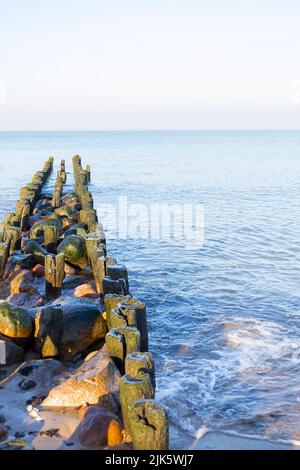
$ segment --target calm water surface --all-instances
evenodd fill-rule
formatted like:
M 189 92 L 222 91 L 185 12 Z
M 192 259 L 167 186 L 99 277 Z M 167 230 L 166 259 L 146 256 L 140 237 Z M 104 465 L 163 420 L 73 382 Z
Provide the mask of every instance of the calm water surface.
M 48 155 L 67 160 L 67 169 L 71 172 L 71 155 L 79 153 L 84 163 L 92 166 L 92 189 L 96 207 L 101 209 L 101 204 L 117 201 L 119 196 L 128 196 L 128 203 L 203 203 L 205 208 L 205 245 L 194 251 L 186 250 L 183 243 L 131 239 L 118 241 L 109 238 L 109 226 L 107 234 L 110 253 L 126 264 L 129 270 L 132 293 L 147 303 L 151 350 L 155 357 L 158 379 L 157 398 L 165 404 L 174 423 L 195 437 L 204 429 L 224 430 L 278 440 L 300 440 L 300 278 L 299 273 L 300 251 L 300 132 L 294 131 L 254 132 L 121 132 L 43 133 L 0 133 L 0 218 L 15 205 L 19 189 L 42 164 Z

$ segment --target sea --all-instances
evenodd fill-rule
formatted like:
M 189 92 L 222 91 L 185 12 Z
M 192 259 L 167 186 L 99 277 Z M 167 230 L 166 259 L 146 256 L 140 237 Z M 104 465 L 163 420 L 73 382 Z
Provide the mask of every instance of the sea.
M 155 359 L 157 382 L 156 398 L 166 407 L 172 424 L 195 440 L 208 430 L 219 431 L 281 442 L 300 442 L 300 131 L 252 131 L 40 132 L 0 132 L 0 219 L 14 208 L 20 189 L 43 164 L 49 155 L 55 156 L 55 171 L 61 159 L 65 159 L 68 176 L 67 192 L 73 183 L 71 158 L 75 153 L 81 156 L 83 165 L 91 165 L 91 189 L 97 211 L 104 216 L 108 207 L 118 207 L 121 198 L 130 207 L 146 208 L 156 204 L 201 206 L 203 210 L 203 241 L 192 246 L 182 239 L 153 237 L 141 230 L 140 234 L 130 233 L 120 236 L 109 223 L 105 228 L 109 254 L 128 267 L 131 294 L 147 304 L 150 349 Z M 54 174 L 48 185 L 53 185 Z

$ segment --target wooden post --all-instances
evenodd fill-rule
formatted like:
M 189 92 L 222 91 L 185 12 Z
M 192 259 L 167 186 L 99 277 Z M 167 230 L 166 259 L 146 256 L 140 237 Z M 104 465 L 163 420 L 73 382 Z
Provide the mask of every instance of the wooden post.
M 91 263 L 91 259 L 93 250 L 98 248 L 99 240 L 98 236 L 96 234 L 90 233 L 85 240 L 86 250 L 88 259 L 91 267 L 92 267 Z
M 148 329 L 147 324 L 146 305 L 142 302 L 137 299 L 129 297 L 123 300 L 118 304 L 118 308 L 123 316 L 128 317 L 128 312 L 126 311 L 134 309 L 135 313 L 136 321 L 136 327 L 139 331 L 141 335 L 141 351 L 144 352 L 148 351 Z
M 19 250 L 21 247 L 21 242 L 22 232 L 20 227 L 17 227 L 9 226 L 6 231 L 5 240 L 6 242 L 10 242 L 10 254 L 12 254 L 15 250 Z
M 104 276 L 102 279 L 102 286 L 103 294 L 105 295 L 109 294 L 126 295 L 127 292 L 125 280 L 123 279 L 113 280 L 108 276 Z
M 124 363 L 126 355 L 132 352 L 139 351 L 140 347 L 140 333 L 136 328 L 127 326 L 121 326 L 123 327 L 115 328 L 111 329 L 106 335 L 105 340 L 109 356 L 113 359 L 120 371 L 121 375 L 123 375 L 125 371 L 125 363 Z
M 79 217 L 79 221 L 87 224 L 93 222 L 97 224 L 97 218 L 96 211 L 93 209 L 89 208 L 85 208 L 80 211 Z
M 154 361 L 151 353 L 147 352 L 134 352 L 129 354 L 128 354 L 125 360 L 125 371 L 126 375 L 133 377 L 138 377 L 139 379 L 141 373 L 146 373 L 149 375 L 154 392 L 156 387 L 155 370 Z
M 101 256 L 97 258 L 96 259 L 93 270 L 94 277 L 96 284 L 97 292 L 102 296 L 104 293 L 103 280 L 105 276 L 106 270 L 106 258 L 103 256 Z
M 49 255 L 45 257 L 45 283 L 46 283 L 45 287 L 46 299 L 51 300 L 58 298 L 61 294 L 61 290 L 62 284 L 64 277 L 64 254 L 59 254 L 55 256 L 53 255 Z
M 107 266 L 107 275 L 113 280 L 124 279 L 126 286 L 126 294 L 130 293 L 129 292 L 129 287 L 128 274 L 126 266 L 121 265 L 117 264 L 111 264 Z
M 28 226 L 28 218 L 30 214 L 30 206 L 29 204 L 25 204 L 23 207 L 21 215 L 20 224 L 21 229 L 22 231 L 27 230 Z
M 58 230 L 56 226 L 50 226 L 45 225 L 44 228 L 44 243 L 46 250 L 50 253 L 56 253 L 57 246 L 57 242 L 59 235 L 59 234 Z
M 153 390 L 150 381 L 149 376 L 145 375 L 142 379 L 135 378 L 125 375 L 121 378 L 120 391 L 120 400 L 123 419 L 124 426 L 125 430 L 125 441 L 130 442 L 132 433 L 131 412 L 133 406 L 138 400 L 147 399 L 151 399 L 153 395 Z
M 4 242 L 1 242 L 0 245 L 0 258 L 1 256 L 0 263 L 0 281 L 4 280 L 3 279 L 6 265 L 9 255 L 9 244 Z
M 129 326 L 136 327 L 136 319 L 135 310 L 133 309 L 127 309 L 126 311 L 126 315 L 123 315 L 122 311 L 118 308 L 117 307 L 112 309 L 111 308 L 109 316 L 107 320 L 109 330 L 113 328 L 115 328 L 123 326 Z
M 63 182 L 61 177 L 57 177 L 54 190 L 52 203 L 52 207 L 56 208 L 60 207 L 60 205 L 62 194 Z
M 129 421 L 130 433 L 132 440 L 133 450 L 169 450 L 169 430 L 168 419 L 166 411 L 159 403 L 154 400 L 148 399 L 143 399 L 135 402 L 129 410 Z
M 122 296 L 111 294 L 109 294 L 104 297 L 104 303 L 106 315 L 106 320 L 109 324 L 109 319 L 110 313 L 112 309 L 117 307 L 118 303 L 125 299 L 127 299 L 127 297 L 120 295 Z
M 92 182 L 91 181 L 91 170 L 90 165 L 87 165 L 86 167 L 87 179 L 88 183 Z

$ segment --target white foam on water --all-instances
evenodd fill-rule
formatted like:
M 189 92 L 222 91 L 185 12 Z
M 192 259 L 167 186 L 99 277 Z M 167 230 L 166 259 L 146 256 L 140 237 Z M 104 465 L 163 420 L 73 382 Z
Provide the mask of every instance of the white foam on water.
M 206 355 L 188 362 L 177 358 L 177 364 L 172 360 L 171 372 L 161 376 L 157 397 L 167 406 L 171 422 L 198 440 L 208 429 L 231 432 L 237 422 L 244 429 L 249 427 L 249 433 L 240 431 L 235 434 L 260 439 L 269 439 L 265 432 L 257 428 L 256 419 L 260 426 L 272 418 L 272 414 L 281 413 L 281 405 L 286 392 L 285 371 L 294 367 L 293 357 L 300 348 L 300 339 L 291 337 L 289 330 L 285 326 L 272 321 L 250 317 L 233 316 L 220 323 L 220 319 L 216 318 L 210 328 L 220 327 L 219 340 L 223 339 L 223 344 L 217 341 L 219 348 L 215 350 L 213 359 Z M 271 440 L 279 440 L 280 432 L 288 432 L 290 424 L 276 415 L 279 424 L 274 423 L 274 436 Z M 281 439 L 286 443 L 297 443 L 298 439 Z M 258 399 L 263 390 L 267 398 L 262 401 Z M 291 381 L 288 374 L 286 380 Z M 253 401 L 250 400 L 253 392 Z

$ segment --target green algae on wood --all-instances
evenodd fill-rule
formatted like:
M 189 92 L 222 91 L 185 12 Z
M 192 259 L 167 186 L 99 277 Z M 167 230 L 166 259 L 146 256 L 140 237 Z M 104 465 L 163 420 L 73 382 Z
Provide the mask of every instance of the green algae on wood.
M 166 411 L 160 404 L 153 400 L 149 399 L 137 400 L 129 411 L 129 419 L 130 433 L 134 450 L 169 450 L 169 432 L 168 419 Z

